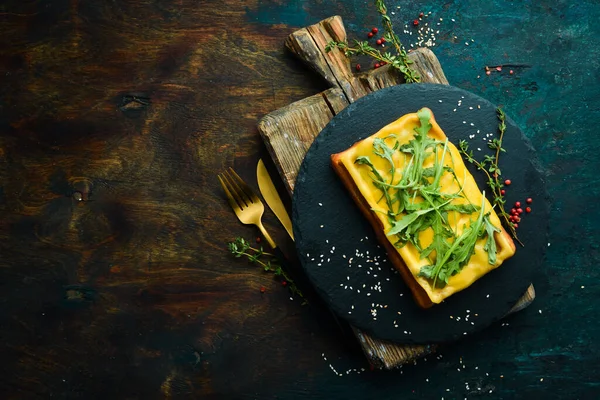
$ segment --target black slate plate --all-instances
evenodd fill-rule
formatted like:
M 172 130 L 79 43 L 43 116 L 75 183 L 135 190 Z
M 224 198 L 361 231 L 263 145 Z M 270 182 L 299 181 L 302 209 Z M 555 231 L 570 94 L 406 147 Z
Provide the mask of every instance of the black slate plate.
M 296 243 L 302 265 L 313 284 L 335 312 L 354 326 L 378 338 L 404 344 L 447 342 L 479 330 L 502 318 L 525 292 L 537 270 L 542 268 L 547 241 L 548 201 L 544 180 L 533 149 L 518 127 L 508 118 L 504 142 L 507 152 L 500 161 L 504 177 L 513 180 L 507 191 L 507 204 L 533 197 L 532 213 L 525 215 L 517 232 L 525 247 L 518 246 L 516 255 L 465 290 L 451 297 L 443 303 L 424 311 L 417 306 L 399 274 L 385 261 L 386 253 L 377 243 L 372 228 L 360 212 L 331 168 L 329 155 L 342 151 L 401 116 L 426 106 L 432 110 L 438 123 L 454 144 L 463 139 L 468 141 L 478 160 L 491 153 L 483 139 L 489 134 L 497 135 L 498 123 L 495 106 L 482 98 L 464 90 L 444 85 L 414 84 L 397 86 L 377 91 L 353 103 L 336 116 L 314 141 L 303 162 L 295 186 L 293 201 L 293 220 Z M 468 165 L 481 190 L 486 187 L 483 173 Z

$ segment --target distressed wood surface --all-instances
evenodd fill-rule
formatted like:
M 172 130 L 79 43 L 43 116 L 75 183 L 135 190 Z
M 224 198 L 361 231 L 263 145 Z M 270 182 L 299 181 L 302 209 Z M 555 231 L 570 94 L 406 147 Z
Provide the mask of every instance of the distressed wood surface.
M 536 279 L 536 303 L 473 337 L 438 349 L 436 353 L 392 371 L 371 370 L 353 331 L 341 330 L 299 274 L 299 283 L 311 301 L 307 307 L 289 299 L 289 292 L 263 271 L 227 254 L 226 243 L 239 235 L 252 241 L 258 230 L 241 224 L 231 211 L 215 176 L 230 165 L 255 188 L 256 161 L 261 157 L 274 177 L 277 172 L 256 126 L 262 116 L 333 87 L 292 56 L 283 44 L 290 33 L 334 15 L 343 15 L 349 38 L 361 38 L 380 21 L 371 1 L 191 0 L 66 1 L 6 0 L 0 6 L 0 236 L 0 396 L 3 400 L 88 399 L 391 399 L 468 398 L 597 399 L 600 319 L 597 258 L 600 218 L 589 206 L 597 201 L 597 125 L 581 122 L 581 115 L 593 120 L 600 108 L 600 89 L 593 63 L 564 60 L 595 60 L 600 52 L 596 20 L 600 13 L 595 1 L 570 2 L 550 0 L 514 4 L 505 0 L 437 2 L 388 2 L 404 44 L 417 46 L 416 29 L 410 24 L 420 11 L 432 11 L 429 21 L 440 24 L 434 49 L 450 82 L 503 106 L 538 150 L 555 203 L 546 266 Z M 264 224 L 287 253 L 293 256 L 293 245 L 270 211 L 265 212 Z M 484 65 L 519 63 L 511 76 L 506 69 L 485 76 Z M 285 202 L 290 203 L 282 182 L 275 179 Z M 328 100 L 335 110 L 339 105 L 332 89 Z
M 349 104 L 371 92 L 387 87 L 404 83 L 403 77 L 388 66 L 355 75 L 351 69 L 350 60 L 339 50 L 325 51 L 325 47 L 330 41 L 347 42 L 346 32 L 341 16 L 334 16 L 292 33 L 284 42 L 287 48 L 329 83 L 333 88 L 294 103 L 270 113 L 260 120 L 259 130 L 291 196 L 299 168 L 305 155 L 313 141 L 320 132 L 335 115 Z M 438 347 L 433 345 L 409 346 L 383 341 L 357 329 L 352 328 L 365 354 L 373 366 L 390 369 L 431 353 Z M 409 53 L 412 66 L 424 82 L 431 83 L 448 84 L 438 59 L 430 49 L 420 48 Z M 529 305 L 536 298 L 532 284 L 511 312 L 517 311 Z

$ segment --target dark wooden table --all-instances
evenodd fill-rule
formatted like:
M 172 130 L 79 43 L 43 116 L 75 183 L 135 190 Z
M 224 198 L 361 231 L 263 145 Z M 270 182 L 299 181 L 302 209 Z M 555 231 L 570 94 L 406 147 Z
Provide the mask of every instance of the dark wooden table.
M 460 1 L 419 5 L 404 1 L 387 3 L 395 21 L 408 45 L 417 43 L 411 22 L 422 10 L 435 30 L 434 50 L 450 82 L 501 104 L 537 147 L 555 205 L 546 266 L 535 282 L 537 297 L 532 306 L 477 335 L 443 348 L 434 356 L 394 371 L 370 371 L 354 337 L 339 327 L 300 277 L 312 304 L 304 307 L 269 275 L 229 255 L 225 244 L 237 236 L 254 239 L 257 230 L 240 224 L 225 201 L 215 174 L 232 165 L 252 184 L 258 157 L 268 158 L 255 126 L 262 115 L 328 87 L 283 50 L 283 41 L 292 31 L 335 14 L 343 15 L 350 37 L 361 37 L 380 21 L 371 2 L 186 0 L 170 1 L 85 2 L 76 1 L 6 1 L 0 8 L 0 350 L 0 391 L 2 399 L 91 398 L 156 399 L 371 398 L 597 398 L 600 393 L 598 299 L 600 217 L 595 208 L 598 198 L 598 124 L 600 109 L 598 21 L 600 10 L 594 0 L 576 2 L 542 0 L 530 3 Z M 266 214 L 264 223 L 291 256 L 294 247 L 271 213 Z M 486 76 L 484 65 L 513 64 Z

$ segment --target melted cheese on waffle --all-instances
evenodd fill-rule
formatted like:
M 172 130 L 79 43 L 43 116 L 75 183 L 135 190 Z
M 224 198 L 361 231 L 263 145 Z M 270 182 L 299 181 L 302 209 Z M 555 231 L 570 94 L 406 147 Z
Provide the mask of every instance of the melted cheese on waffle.
M 391 176 L 389 162 L 373 153 L 373 142 L 375 138 L 384 139 L 390 148 L 397 140 L 401 145 L 409 142 L 415 135 L 414 128 L 421 125 L 416 113 L 405 115 L 386 126 L 370 137 L 361 141 L 342 153 L 340 160 L 348 171 L 360 192 L 373 210 L 383 211 L 373 213 L 381 222 L 386 233 L 392 228 L 386 214 L 388 207 L 380 189 L 375 187 L 370 169 L 364 165 L 355 164 L 355 160 L 361 156 L 368 156 L 385 181 L 389 183 Z M 426 292 L 433 303 L 439 303 L 449 296 L 466 288 L 487 273 L 500 265 L 516 251 L 509 235 L 495 232 L 494 238 L 497 246 L 497 257 L 495 265 L 489 265 L 488 255 L 484 248 L 486 237 L 482 238 L 476 243 L 475 250 L 468 263 L 455 275 L 448 279 L 448 283 L 444 288 L 434 287 L 431 281 L 418 275 L 422 267 L 431 263 L 426 259 L 421 259 L 419 251 L 411 242 L 396 249 L 418 283 Z M 457 148 L 448 141 L 448 150 L 443 164 L 451 167 L 463 187 L 463 198 L 454 199 L 452 204 L 470 204 L 481 205 L 483 195 L 472 176 L 468 171 Z M 465 226 L 469 225 L 471 220 L 475 220 L 479 214 L 480 209 L 472 214 L 462 214 L 456 211 L 449 211 L 447 220 L 457 236 L 461 234 Z M 456 193 L 461 189 L 451 173 L 443 173 L 440 186 L 442 193 Z M 410 160 L 410 156 L 396 150 L 393 157 L 396 168 L 394 184 L 400 180 L 403 168 Z M 446 136 L 434 119 L 432 114 L 430 121 L 432 127 L 427 135 L 444 143 Z M 502 223 L 486 198 L 484 205 L 484 213 L 490 212 L 490 222 L 499 229 Z M 428 228 L 420 233 L 419 237 L 422 248 L 426 248 L 433 240 L 433 228 Z M 432 153 L 424 162 L 424 167 L 434 166 L 436 156 Z M 397 235 L 387 236 L 392 245 L 397 241 Z M 393 138 L 388 137 L 393 134 Z

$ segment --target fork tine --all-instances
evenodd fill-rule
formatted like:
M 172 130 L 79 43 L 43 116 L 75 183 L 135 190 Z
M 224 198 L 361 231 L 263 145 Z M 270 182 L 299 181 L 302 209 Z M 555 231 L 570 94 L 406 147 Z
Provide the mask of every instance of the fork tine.
M 251 202 L 249 198 L 239 186 L 231 175 L 228 171 L 224 171 L 222 175 L 230 191 L 240 207 L 241 209 L 245 208 L 251 204 Z
M 238 195 L 248 206 L 253 203 L 251 194 L 251 190 L 239 176 L 231 167 L 229 170 L 225 172 L 231 184 Z
M 237 212 L 237 210 L 241 208 L 240 207 L 236 200 L 233 196 L 224 180 L 221 175 L 218 175 L 218 178 L 222 187 L 226 194 L 226 196 L 229 202 L 231 207 Z
M 249 187 L 235 171 L 230 167 L 229 169 L 230 171 L 237 180 L 238 183 L 246 194 L 251 202 L 259 202 L 260 200 L 253 190 Z

